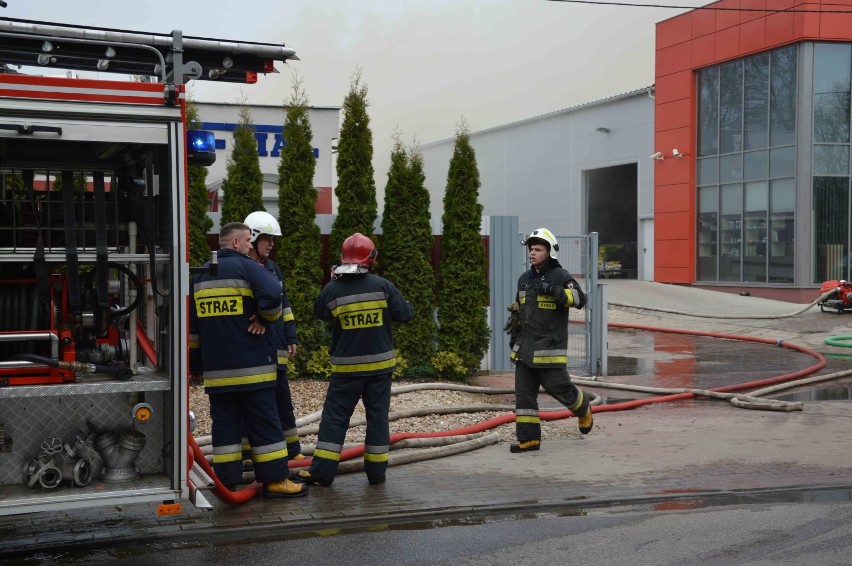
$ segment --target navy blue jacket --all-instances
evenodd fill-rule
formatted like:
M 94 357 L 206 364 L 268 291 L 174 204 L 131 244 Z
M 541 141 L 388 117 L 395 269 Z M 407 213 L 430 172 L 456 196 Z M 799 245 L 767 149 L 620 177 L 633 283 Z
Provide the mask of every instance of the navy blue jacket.
M 282 303 L 282 316 L 280 320 L 270 324 L 266 334 L 271 346 L 276 353 L 278 366 L 286 365 L 288 354 L 287 346 L 291 344 L 298 344 L 296 323 L 288 297 L 282 271 L 279 265 L 271 259 L 267 259 L 262 264 L 276 279 L 280 283 Z
M 255 315 L 258 321 L 267 325 L 281 319 L 281 287 L 272 275 L 255 261 L 230 248 L 218 251 L 218 271 L 216 276 L 205 273 L 194 278 L 190 303 L 190 372 L 195 373 L 203 371 L 205 389 L 208 393 L 242 391 L 275 386 L 277 375 L 275 358 L 265 335 L 255 335 L 248 332 L 251 316 Z
M 352 275 L 343 275 L 326 284 L 315 302 L 315 315 L 325 321 L 333 320 L 332 341 L 330 349 L 332 376 L 366 376 L 383 374 L 395 371 L 396 364 L 392 332 L 392 322 L 407 322 L 413 317 L 413 307 L 390 281 L 371 273 Z

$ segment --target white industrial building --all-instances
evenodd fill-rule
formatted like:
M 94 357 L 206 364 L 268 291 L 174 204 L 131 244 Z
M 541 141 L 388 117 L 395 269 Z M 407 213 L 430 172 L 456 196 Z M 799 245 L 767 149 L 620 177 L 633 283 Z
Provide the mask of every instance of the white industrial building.
M 213 131 L 216 139 L 216 162 L 208 168 L 207 184 L 211 202 L 210 215 L 214 222 L 211 232 L 218 233 L 220 212 L 219 207 L 221 200 L 220 188 L 227 171 L 227 162 L 233 147 L 233 133 L 240 120 L 240 104 L 196 102 L 202 129 Z M 277 217 L 278 213 L 278 167 L 280 159 L 280 151 L 286 143 L 283 127 L 286 117 L 284 105 L 249 105 L 257 141 L 260 167 L 264 179 L 263 198 L 266 210 Z M 314 185 L 317 190 L 317 214 L 331 214 L 333 183 L 333 148 L 339 135 L 340 107 L 310 107 L 309 111 L 316 162 Z
M 654 129 L 654 88 L 648 87 L 597 101 L 470 133 L 481 180 L 479 199 L 485 216 L 518 216 L 521 234 L 543 225 L 562 237 L 598 232 L 600 244 L 622 245 L 618 259 L 626 276 L 653 281 L 654 199 L 653 161 L 648 158 L 653 153 Z M 430 193 L 433 217 L 441 217 L 449 164 L 453 154 L 455 138 L 450 138 L 422 146 L 427 187 Z

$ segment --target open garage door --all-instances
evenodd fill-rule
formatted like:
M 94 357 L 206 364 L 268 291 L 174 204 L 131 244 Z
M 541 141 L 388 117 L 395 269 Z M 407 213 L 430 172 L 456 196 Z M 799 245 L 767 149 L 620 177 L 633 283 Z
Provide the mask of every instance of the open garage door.
M 637 278 L 638 268 L 638 219 L 637 200 L 638 190 L 637 180 L 638 168 L 636 163 L 632 163 L 589 170 L 584 172 L 585 179 L 587 210 L 587 231 L 599 233 L 599 276 L 605 278 L 614 277 Z

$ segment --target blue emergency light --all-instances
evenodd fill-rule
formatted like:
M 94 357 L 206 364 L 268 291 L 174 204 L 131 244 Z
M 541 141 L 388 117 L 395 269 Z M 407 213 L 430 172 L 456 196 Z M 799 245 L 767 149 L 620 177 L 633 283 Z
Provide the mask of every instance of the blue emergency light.
M 198 165 L 207 166 L 211 165 L 216 161 L 215 146 L 215 137 L 213 131 L 199 130 L 187 130 L 187 162 L 191 165 Z

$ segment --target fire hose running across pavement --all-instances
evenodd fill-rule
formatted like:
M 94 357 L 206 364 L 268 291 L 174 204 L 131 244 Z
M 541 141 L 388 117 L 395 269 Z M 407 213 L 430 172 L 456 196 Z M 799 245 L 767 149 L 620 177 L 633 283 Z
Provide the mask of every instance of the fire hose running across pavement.
M 572 377 L 572 381 L 586 388 L 618 389 L 660 395 L 652 397 L 605 405 L 600 397 L 593 394 L 592 413 L 628 410 L 647 405 L 702 397 L 727 400 L 738 408 L 779 411 L 803 411 L 803 403 L 764 399 L 760 397 L 800 386 L 852 376 L 852 369 L 820 376 L 806 377 L 824 368 L 827 362 L 823 355 L 808 348 L 780 340 L 720 333 L 619 323 L 609 323 L 610 328 L 654 331 L 759 343 L 792 349 L 812 357 L 817 361 L 808 367 L 794 372 L 763 379 L 711 389 L 647 387 Z M 497 443 L 500 437 L 490 430 L 515 421 L 513 405 L 487 404 L 456 407 L 431 407 L 390 413 L 390 420 L 437 414 L 507 411 L 507 413 L 469 426 L 443 431 L 398 433 L 391 434 L 391 449 L 419 448 L 415 451 L 390 455 L 389 466 L 399 465 L 454 455 Z M 228 491 L 216 477 L 209 462 L 211 457 L 210 436 L 190 438 L 191 456 L 214 481 L 216 494 L 227 503 L 241 504 L 260 493 L 260 485 L 256 483 L 236 492 Z M 435 389 L 485 394 L 499 394 L 514 393 L 514 388 L 493 388 L 450 383 L 421 383 L 392 388 L 392 395 Z M 609 306 L 664 312 L 689 316 L 722 319 L 753 319 L 784 318 L 804 313 L 826 297 L 821 296 L 808 306 L 793 313 L 771 316 L 733 316 L 707 315 L 613 303 Z M 346 446 L 342 452 L 339 473 L 351 473 L 362 470 L 363 462 L 355 459 L 363 456 L 364 446 L 359 444 Z M 316 433 L 321 415 L 320 410 L 297 420 L 300 436 Z M 540 418 L 545 421 L 559 420 L 576 416 L 569 410 L 541 411 Z M 308 467 L 312 461 L 308 458 L 288 462 L 291 468 Z M 253 472 L 246 471 L 243 478 L 246 483 L 254 482 Z M 364 425 L 365 419 L 351 421 L 350 427 Z M 313 447 L 303 446 L 303 453 L 312 455 Z

